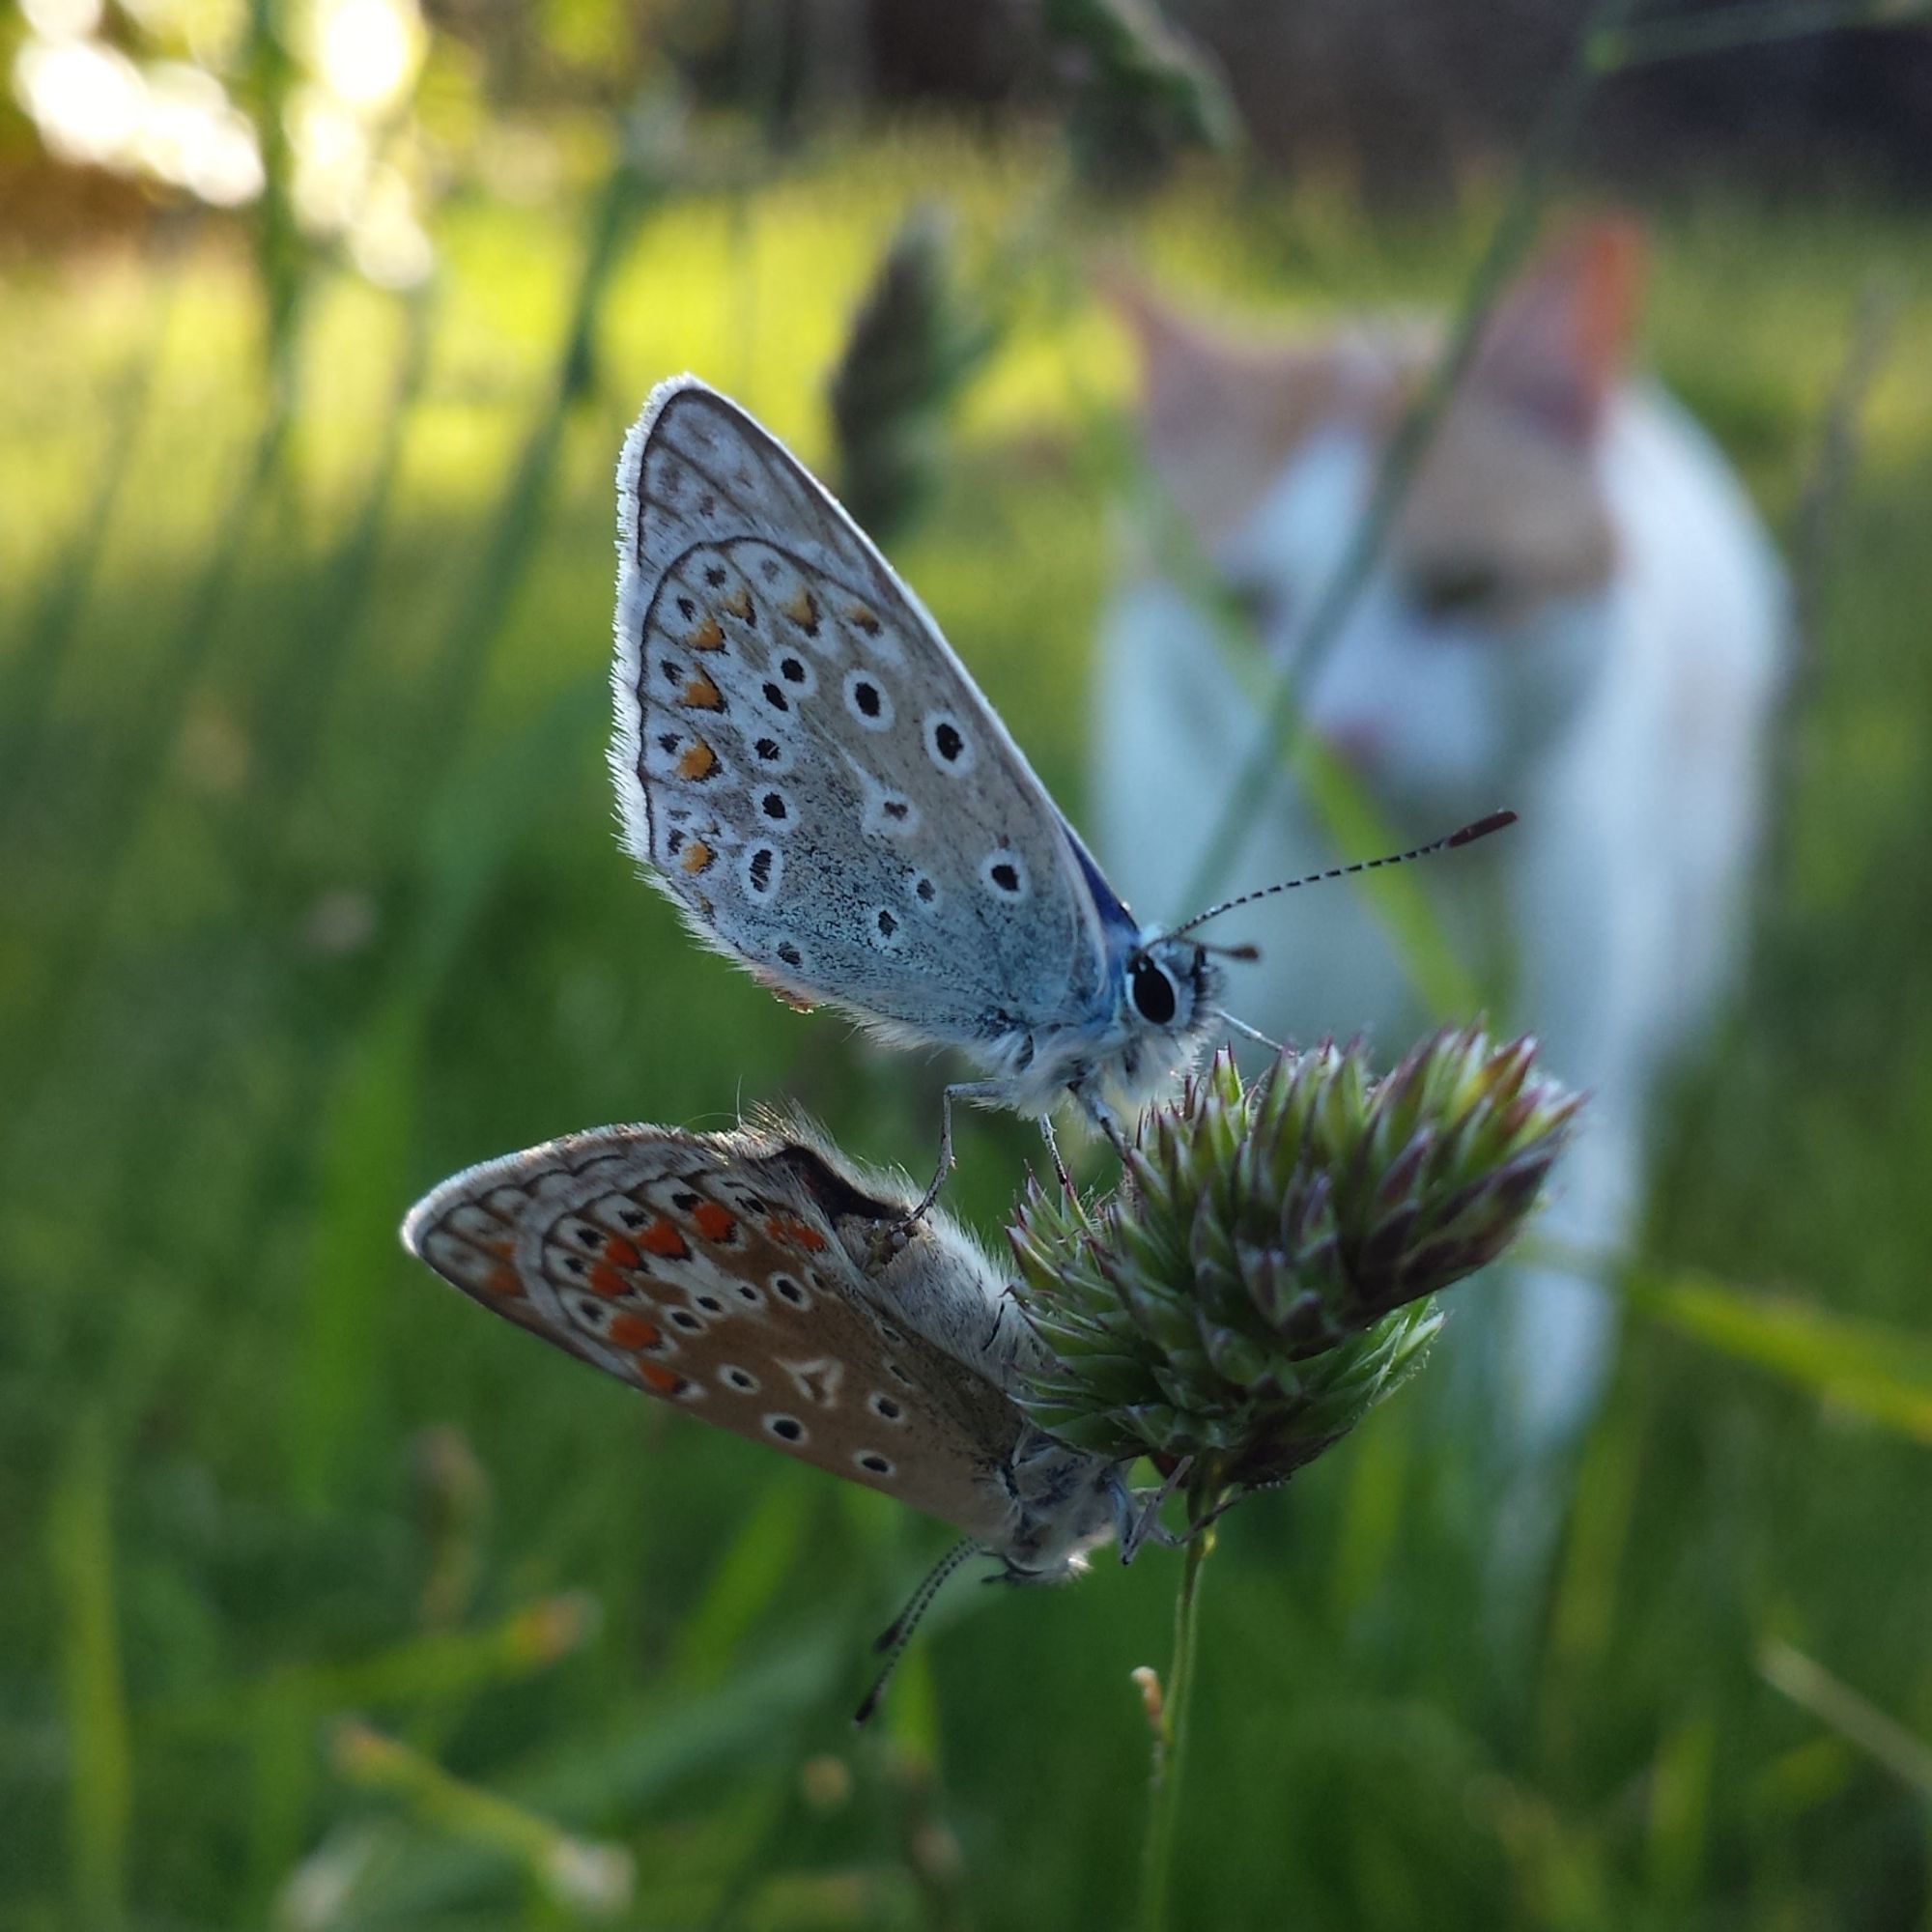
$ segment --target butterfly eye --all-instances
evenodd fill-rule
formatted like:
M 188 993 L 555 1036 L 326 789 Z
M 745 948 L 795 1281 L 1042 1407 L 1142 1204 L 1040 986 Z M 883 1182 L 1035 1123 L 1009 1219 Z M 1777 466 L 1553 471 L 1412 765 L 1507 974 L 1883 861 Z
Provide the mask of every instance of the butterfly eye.
M 1178 1000 L 1174 983 L 1166 972 L 1152 960 L 1143 955 L 1133 961 L 1130 971 L 1130 992 L 1135 1010 L 1151 1024 L 1164 1025 L 1173 1020 L 1178 1009 Z

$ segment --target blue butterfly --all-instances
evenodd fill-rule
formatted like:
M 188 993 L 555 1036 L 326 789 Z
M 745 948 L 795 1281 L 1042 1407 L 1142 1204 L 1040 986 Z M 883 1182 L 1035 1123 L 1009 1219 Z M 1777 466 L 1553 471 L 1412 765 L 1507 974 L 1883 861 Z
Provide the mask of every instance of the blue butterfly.
M 658 385 L 627 440 L 618 471 L 619 573 L 611 762 L 628 847 L 699 937 L 796 1005 L 831 1004 L 893 1043 L 957 1048 L 981 1076 L 947 1089 L 937 1191 L 951 1162 L 951 1101 L 959 1097 L 1046 1118 L 1064 1096 L 1113 1139 L 1167 1081 L 1190 1068 L 1218 1026 L 1251 1032 L 1220 1009 L 1225 974 L 1214 955 L 1254 956 L 1184 936 L 1211 913 L 1170 930 L 1141 924 L 1107 881 L 920 601 L 833 497 L 778 440 L 730 400 L 687 375 Z

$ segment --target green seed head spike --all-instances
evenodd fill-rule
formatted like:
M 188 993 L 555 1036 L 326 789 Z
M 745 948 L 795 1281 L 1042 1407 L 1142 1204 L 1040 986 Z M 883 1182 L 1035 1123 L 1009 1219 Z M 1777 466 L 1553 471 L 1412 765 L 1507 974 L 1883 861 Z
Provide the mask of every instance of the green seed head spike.
M 1117 1193 L 1095 1207 L 1031 1186 L 1009 1231 L 1027 1308 L 1055 1360 L 1021 1396 L 1039 1427 L 1082 1447 L 1115 1456 L 1210 1457 L 1230 1492 L 1280 1481 L 1333 1444 L 1418 1367 L 1440 1321 L 1430 1298 L 1496 1258 L 1520 1231 L 1572 1127 L 1580 1100 L 1536 1071 L 1533 1039 L 1495 1044 L 1479 1023 L 1429 1035 L 1386 1077 L 1375 1077 L 1361 1042 L 1285 1055 L 1249 1087 L 1225 1052 L 1145 1122 Z

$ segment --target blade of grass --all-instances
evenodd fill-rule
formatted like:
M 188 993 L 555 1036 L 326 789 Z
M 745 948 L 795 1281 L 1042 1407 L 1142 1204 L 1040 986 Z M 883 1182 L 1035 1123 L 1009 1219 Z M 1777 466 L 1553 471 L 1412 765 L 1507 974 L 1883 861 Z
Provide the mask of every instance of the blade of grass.
M 90 890 L 73 894 L 71 915 L 46 945 L 40 986 L 26 998 L 17 1026 L 16 1059 L 6 1082 L 14 1097 L 9 1124 L 16 1133 L 31 1124 L 42 1090 L 93 979 L 112 923 L 119 882 L 138 846 L 154 801 L 164 785 L 186 712 L 219 628 L 248 535 L 283 454 L 293 419 L 297 385 L 293 354 L 273 380 L 248 460 L 221 515 L 216 533 L 186 604 L 139 696 L 128 709 L 135 735 L 121 756 L 103 765 L 93 818 L 99 831 L 96 851 L 75 855 L 74 864 L 87 877 Z
M 1812 796 L 1810 744 L 1804 724 L 1818 716 L 1826 665 L 1825 627 L 1862 452 L 1865 405 L 1889 351 L 1901 303 L 1897 293 L 1873 278 L 1861 289 L 1853 316 L 1843 362 L 1822 410 L 1790 530 L 1792 626 L 1797 645 L 1781 696 L 1773 748 L 1770 797 L 1774 802 L 1764 862 L 1766 879 L 1781 881 L 1789 877 L 1800 802 Z
M 314 1809 L 319 1765 L 316 1749 L 317 1723 L 325 1712 L 379 1704 L 409 1713 L 419 1724 L 426 1711 L 447 1720 L 477 1695 L 540 1674 L 577 1647 L 595 1622 L 594 1606 L 580 1597 L 547 1599 L 482 1630 L 441 1633 L 401 1643 L 372 1658 L 338 1664 L 291 1663 L 226 1693 L 180 1707 L 155 1707 L 141 1716 L 148 1731 L 174 1730 L 204 1739 L 245 1742 L 252 1769 L 248 1783 L 248 1922 L 270 1922 L 272 1902 L 298 1856 Z
M 1841 544 L 1843 520 L 1861 456 L 1866 404 L 1891 346 L 1902 301 L 1897 291 L 1874 278 L 1861 290 L 1854 310 L 1842 364 L 1819 416 L 1816 438 L 1793 519 L 1791 541 L 1795 628 L 1805 649 L 1805 668 L 1815 669 L 1831 573 Z M 1795 709 L 1804 708 L 1801 694 L 1788 700 Z
M 766 1490 L 714 1567 L 709 1581 L 685 1618 L 670 1670 L 674 1681 L 704 1690 L 724 1680 L 742 1652 L 747 1634 L 779 1595 L 779 1586 L 803 1549 L 812 1521 L 801 1471 L 789 1466 L 769 1478 Z
M 263 912 L 276 879 L 277 840 L 311 774 L 330 700 L 352 654 L 355 630 L 367 603 L 409 421 L 419 399 L 427 366 L 430 312 L 426 298 L 410 303 L 408 340 L 379 453 L 350 531 L 316 576 L 284 659 L 285 672 L 263 695 L 247 735 L 275 778 L 280 812 L 265 815 L 253 800 L 227 829 L 238 881 L 232 897 L 242 921 L 233 939 L 232 957 L 258 960 L 269 1008 L 259 1024 L 270 1028 L 287 985 L 282 960 L 262 956 Z M 237 1151 L 236 1158 L 250 1167 L 255 1178 L 241 1190 L 251 1206 L 236 1218 L 242 1228 L 269 1211 L 268 1195 L 288 1180 L 289 1136 L 303 1134 L 316 1116 L 318 1078 L 292 1080 L 281 1131 L 257 1134 Z M 126 1186 L 165 1200 L 184 1183 L 179 1161 L 192 1158 L 192 1140 L 183 1137 L 179 1158 L 138 1154 L 151 1124 L 141 1111 L 129 1108 L 102 1127 L 101 1171 L 128 1177 Z M 167 1086 L 185 1091 L 221 1029 L 221 1013 L 213 1008 L 196 1016 L 181 1015 L 176 1048 L 187 1079 Z M 318 1059 L 337 1044 L 331 1039 L 312 1041 Z
M 1521 1245 L 1524 1262 L 1549 1265 L 1620 1292 L 1636 1311 L 1731 1356 L 1758 1366 L 1841 1408 L 1917 1441 L 1932 1444 L 1932 1335 L 1835 1312 L 1794 1294 L 1743 1288 L 1703 1271 L 1583 1250 L 1532 1235 Z
M 352 525 L 311 586 L 301 622 L 293 627 L 284 655 L 282 675 L 266 684 L 245 735 L 258 748 L 265 767 L 274 772 L 284 813 L 298 800 L 308 781 L 334 693 L 352 660 L 356 628 L 366 612 L 405 445 L 426 382 L 432 342 L 433 298 L 422 292 L 407 300 L 405 340 L 380 444 Z
M 336 1500 L 342 1476 L 374 1402 L 367 1372 L 377 1356 L 378 1303 L 393 1271 L 398 1178 L 407 1171 L 426 980 L 401 991 L 347 1047 L 326 1104 L 320 1132 L 318 1195 L 309 1279 L 303 1293 L 298 1368 L 291 1364 L 286 1423 L 290 1493 L 297 1506 L 318 1515 Z
M 1413 1412 L 1398 1405 L 1378 1417 L 1376 1428 L 1362 1431 L 1353 1444 L 1329 1574 L 1329 1612 L 1337 1629 L 1346 1629 L 1388 1579 L 1400 1551 L 1413 1452 Z
M 597 338 L 603 302 L 642 214 L 663 190 L 642 139 L 625 138 L 592 206 L 583 256 L 544 409 L 533 423 L 489 528 L 474 552 L 477 561 L 431 670 L 420 706 L 426 753 L 409 775 L 405 812 L 412 816 L 433 798 L 461 754 L 480 696 L 489 658 L 536 550 L 554 478 L 565 422 L 573 407 L 593 391 Z
M 163 278 L 149 337 L 114 384 L 104 411 L 109 425 L 87 510 L 76 526 L 27 626 L 23 641 L 8 674 L 4 700 L 0 700 L 0 822 L 9 817 L 33 791 L 37 751 L 66 656 L 99 570 L 131 465 L 131 455 L 146 421 L 157 373 L 164 361 L 181 285 L 184 245 L 176 247 Z
M 570 1834 L 537 1811 L 458 1777 L 411 1747 L 355 1719 L 344 1719 L 333 1726 L 329 1754 L 338 1776 L 358 1789 L 394 1798 L 424 1824 L 520 1866 L 555 1903 L 602 1918 L 619 1913 L 630 1903 L 636 1877 L 634 1862 L 625 1848 Z
M 339 1046 L 317 1108 L 318 1202 L 298 1345 L 300 1371 L 292 1375 L 285 1435 L 293 1493 L 304 1508 L 320 1511 L 335 1496 L 375 1399 L 369 1374 L 383 1301 L 403 1264 L 395 1233 L 403 1206 L 424 1026 L 436 994 L 458 963 L 510 847 L 524 835 L 529 801 L 560 760 L 563 747 L 582 743 L 586 712 L 602 709 L 602 692 L 578 690 L 553 706 L 486 759 L 457 774 L 431 821 L 416 916 L 373 995 L 358 1032 Z
M 125 1921 L 128 1847 L 132 1811 L 130 1734 L 116 1608 L 112 1516 L 113 1460 L 109 1437 L 99 1414 L 83 1417 L 71 1437 L 67 1467 L 55 1494 L 48 1523 L 48 1553 L 58 1616 L 62 1712 L 69 1760 L 69 1845 L 75 1923 L 108 1932 Z
M 1709 1712 L 1699 1711 L 1672 1728 L 1662 1740 L 1651 1768 L 1645 1829 L 1645 1861 L 1650 1895 L 1668 1915 L 1687 1917 L 1693 1913 L 1708 1854 L 1716 1727 Z
M 270 373 L 288 366 L 294 350 L 303 294 L 304 247 L 296 219 L 292 197 L 293 171 L 288 110 L 291 92 L 298 76 L 288 46 L 286 0 L 248 0 L 242 85 L 256 128 L 264 170 L 263 190 L 255 205 L 252 226 L 254 266 L 267 322 L 263 345 Z
M 1773 1639 L 1759 1652 L 1759 1673 L 1776 1690 L 1858 1747 L 1925 1800 L 1932 1803 L 1932 1745 L 1914 1734 L 1825 1668 L 1788 1643 Z
M 644 141 L 626 138 L 592 208 L 587 243 L 549 393 L 477 553 L 480 562 L 458 605 L 421 700 L 425 753 L 405 775 L 393 812 L 403 824 L 426 818 L 439 844 L 422 915 L 377 995 L 371 1022 L 347 1055 L 345 1071 L 321 1108 L 322 1204 L 304 1325 L 303 1371 L 290 1417 L 291 1474 L 297 1495 L 312 1510 L 326 1505 L 344 1467 L 346 1419 L 365 1412 L 369 1399 L 364 1370 L 384 1282 L 395 1269 L 396 1181 L 405 1171 L 421 1027 L 430 998 L 482 903 L 496 862 L 518 829 L 502 806 L 531 796 L 529 771 L 479 796 L 461 762 L 491 650 L 534 555 L 569 411 L 591 390 L 601 304 L 639 216 L 659 190 Z M 515 739 L 514 754 L 549 753 L 558 719 L 569 719 L 574 736 L 585 695 L 580 694 Z
M 246 1788 L 246 1866 L 237 1901 L 243 1922 L 273 1924 L 272 1907 L 290 1865 L 299 1858 L 315 1804 L 320 1771 L 316 1743 L 316 1708 L 294 1696 L 261 1700 L 252 1707 L 245 1745 L 249 1772 Z
M 1664 62 L 1718 53 L 1791 38 L 1856 30 L 1903 27 L 1932 17 L 1932 7 L 1923 0 L 1850 0 L 1850 4 L 1821 4 L 1819 0 L 1745 0 L 1741 3 L 1638 21 L 1600 32 L 1590 55 L 1598 72 L 1611 74 Z
M 1556 1763 L 1573 1750 L 1579 1707 L 1615 1632 L 1620 1580 L 1630 1551 L 1648 1415 L 1645 1406 L 1619 1406 L 1605 1415 L 1587 1437 L 1570 1506 L 1548 1620 L 1540 1718 L 1546 1759 Z
M 1730 1355 L 1772 1372 L 1826 1401 L 1920 1443 L 1932 1445 L 1932 1338 L 1830 1311 L 1794 1296 L 1750 1293 L 1695 1271 L 1665 1271 L 1638 1264 L 1624 1281 L 1627 1298 L 1640 1312 Z
M 724 1932 L 748 1911 L 772 1874 L 783 1867 L 786 1850 L 807 1812 L 798 1768 L 786 1766 L 786 1773 L 773 1782 L 762 1820 L 747 1840 L 745 1850 L 726 1874 L 708 1917 L 703 1921 L 701 1932 Z
M 597 1605 L 583 1594 L 566 1593 L 525 1605 L 489 1625 L 415 1635 L 368 1657 L 337 1662 L 291 1662 L 257 1679 L 182 1703 L 145 1707 L 142 1723 L 199 1736 L 217 1736 L 249 1728 L 266 1709 L 293 1703 L 312 1712 L 354 1707 L 413 1712 L 431 1704 L 458 1701 L 547 1671 L 589 1640 L 599 1622 Z
M 787 1729 L 822 1711 L 849 1663 L 842 1624 L 818 1625 L 788 1646 L 773 1650 L 708 1692 L 657 1694 L 615 1714 L 603 1735 L 578 1740 L 539 1760 L 492 1778 L 492 1788 L 509 1804 L 572 1829 L 573 1821 L 633 1819 L 687 1779 L 740 1762 L 766 1764 L 786 1751 Z M 506 1868 L 501 1851 L 483 1844 L 454 1841 L 417 1826 L 397 1823 L 381 1830 L 379 1846 L 362 1861 L 346 1922 L 411 1921 L 486 1892 Z

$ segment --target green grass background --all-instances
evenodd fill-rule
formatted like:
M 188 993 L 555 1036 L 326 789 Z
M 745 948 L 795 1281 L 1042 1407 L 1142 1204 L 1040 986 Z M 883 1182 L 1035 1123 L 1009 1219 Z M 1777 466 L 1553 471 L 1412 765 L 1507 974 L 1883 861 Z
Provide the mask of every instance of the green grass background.
M 590 215 L 463 200 L 443 213 L 440 285 L 420 312 L 326 271 L 313 278 L 276 416 L 247 257 L 232 244 L 10 265 L 0 303 L 0 1923 L 29 1927 L 566 1925 L 587 1909 L 547 1876 L 557 1828 L 636 1858 L 627 1926 L 1114 1926 L 1132 1903 L 1147 1745 L 1131 1666 L 1163 1660 L 1177 1565 L 1165 1553 L 1035 1596 L 959 1588 L 915 1651 L 876 1739 L 846 1728 L 879 1629 L 944 1532 L 638 1401 L 467 1307 L 396 1248 L 400 1211 L 453 1167 L 590 1122 L 639 1118 L 707 1126 L 781 1096 L 819 1112 L 853 1151 L 923 1168 L 940 1073 L 784 1009 L 689 940 L 618 853 L 603 766 L 614 454 L 648 384 L 687 365 L 740 396 L 813 460 L 827 454 L 820 385 L 878 251 L 917 192 L 959 209 L 971 251 L 1036 220 L 1007 340 L 970 398 L 939 504 L 896 554 L 1061 798 L 1080 797 L 1084 687 L 1131 372 L 1073 268 L 1109 220 L 1039 209 L 1040 156 L 922 136 L 813 161 L 754 190 L 651 202 L 591 295 L 596 356 L 566 408 L 555 399 Z M 1788 531 L 1863 286 L 1877 276 L 1898 304 L 1832 556 L 1749 990 L 1658 1145 L 1651 1279 L 1585 1462 L 1547 1600 L 1500 1627 L 1488 1615 L 1459 1457 L 1406 1397 L 1302 1481 L 1231 1518 L 1208 1580 L 1176 1919 L 1199 1927 L 1926 1928 L 1932 1718 L 1932 262 L 1921 215 L 1841 202 L 1775 208 L 1690 195 L 1658 212 L 1649 348 Z M 1480 245 L 1484 218 L 1380 224 L 1318 189 L 1236 199 L 1179 186 L 1123 238 L 1179 291 L 1309 318 L 1365 302 L 1449 300 Z M 975 1120 L 952 1202 L 992 1233 L 1036 1141 L 1019 1123 Z M 354 1712 L 403 1747 L 389 1755 L 331 1727 Z M 1816 1695 L 1776 1662 L 1797 1653 L 1833 1674 Z M 1747 1291 L 1692 1303 L 1683 1269 Z

